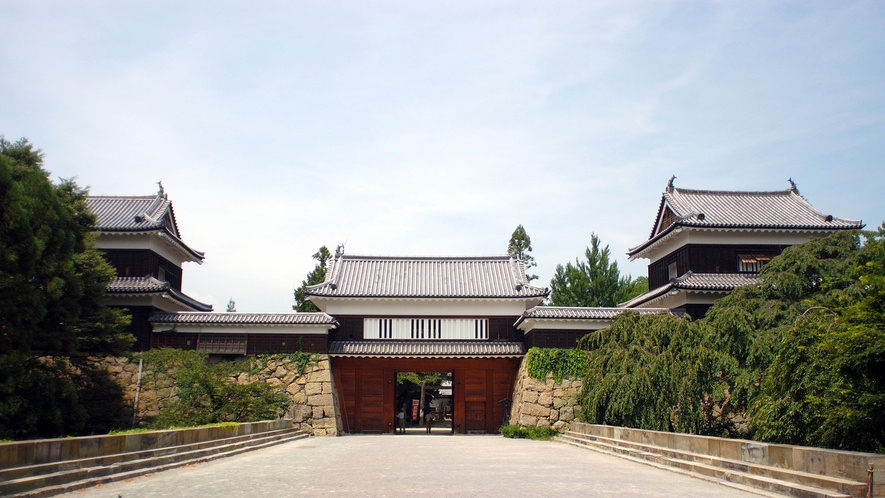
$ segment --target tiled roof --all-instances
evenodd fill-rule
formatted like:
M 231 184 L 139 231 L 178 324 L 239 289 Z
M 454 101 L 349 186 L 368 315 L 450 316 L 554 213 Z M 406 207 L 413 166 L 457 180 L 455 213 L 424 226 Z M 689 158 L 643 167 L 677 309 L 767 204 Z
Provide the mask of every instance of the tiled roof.
M 143 277 L 117 277 L 108 285 L 107 292 L 111 295 L 143 295 L 160 294 L 166 298 L 177 302 L 196 311 L 207 312 L 212 311 L 213 307 L 211 305 L 200 302 L 173 288 L 169 282 L 161 281 L 151 276 L 145 276 Z
M 544 298 L 550 293 L 548 289 L 527 284 L 523 266 L 519 261 L 508 256 L 492 257 L 394 257 L 354 256 L 342 254 L 335 258 L 327 270 L 325 283 L 306 288 L 306 294 L 310 296 L 327 297 L 433 298 Z
M 690 271 L 660 287 L 649 291 L 629 301 L 618 305 L 624 308 L 631 308 L 656 299 L 663 296 L 672 291 L 677 290 L 718 293 L 730 292 L 737 287 L 755 284 L 758 280 L 758 274 L 702 273 L 694 273 Z
M 803 230 L 826 231 L 864 228 L 861 221 L 840 218 L 820 212 L 793 188 L 780 191 L 718 191 L 679 189 L 670 185 L 663 194 L 654 227 L 648 240 L 642 244 L 629 250 L 627 254 L 633 257 L 678 227 L 789 230 Z M 676 218 L 670 225 L 661 225 L 666 221 L 662 215 L 668 208 Z
M 162 191 L 154 196 L 87 196 L 86 203 L 90 210 L 96 217 L 95 230 L 108 233 L 124 233 L 157 232 L 166 237 L 176 246 L 189 255 L 196 261 L 201 262 L 205 257 L 204 253 L 191 248 L 182 241 L 175 217 L 172 204 Z
M 166 228 L 167 224 L 166 216 L 171 209 L 171 202 L 163 195 L 155 195 L 151 196 L 88 196 L 87 205 L 97 218 L 96 229 L 104 231 L 130 231 L 153 230 Z M 172 231 L 177 234 L 177 227 L 172 226 Z
M 627 310 L 623 308 L 599 307 L 566 307 L 544 306 L 536 306 L 524 312 L 522 318 L 564 319 L 589 320 L 602 320 L 611 319 Z M 666 309 L 650 309 L 635 310 L 642 314 L 653 314 L 670 312 Z
M 523 356 L 525 352 L 523 343 L 517 342 L 422 341 L 406 342 L 389 340 L 391 341 L 334 341 L 329 343 L 329 356 L 383 357 L 518 357 Z
M 108 293 L 149 293 L 166 291 L 170 289 L 171 285 L 169 282 L 161 281 L 151 276 L 146 276 L 142 277 L 116 277 L 109 285 L 107 289 Z
M 758 274 L 705 273 L 694 273 L 690 271 L 685 274 L 673 280 L 674 288 L 690 290 L 721 290 L 730 291 L 737 287 L 747 285 L 755 284 L 758 280 Z
M 333 317 L 324 313 L 302 313 L 298 312 L 286 313 L 210 313 L 196 312 L 162 313 L 151 313 L 149 320 L 153 323 L 174 324 L 209 324 L 232 325 L 251 325 L 255 324 L 266 325 L 333 325 L 338 323 Z

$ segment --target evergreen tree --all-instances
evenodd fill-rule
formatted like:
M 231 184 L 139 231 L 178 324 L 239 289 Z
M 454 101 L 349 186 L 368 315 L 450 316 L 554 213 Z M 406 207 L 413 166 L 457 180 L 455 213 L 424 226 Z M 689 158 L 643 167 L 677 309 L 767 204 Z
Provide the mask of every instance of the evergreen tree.
M 49 437 L 101 430 L 91 423 L 108 418 L 94 412 L 103 403 L 83 401 L 106 384 L 101 372 L 95 372 L 87 366 L 38 360 L 37 355 L 69 355 L 73 353 L 122 352 L 130 348 L 134 338 L 123 330 L 130 320 L 123 312 L 106 306 L 106 287 L 115 276 L 114 270 L 94 247 L 94 237 L 90 232 L 96 220 L 86 206 L 86 190 L 79 188 L 73 180 L 62 180 L 57 186 L 48 180 L 48 172 L 42 169 L 43 154 L 24 139 L 11 143 L 0 137 L 0 380 L 0 437 Z
M 591 234 L 591 247 L 585 250 L 585 261 L 576 259 L 575 264 L 557 265 L 551 284 L 550 304 L 556 306 L 599 307 L 613 307 L 634 297 L 647 290 L 647 278 L 641 277 L 634 280 L 631 276 L 621 276 L 616 262 L 610 262 L 610 250 L 608 246 L 600 248 L 601 243 L 597 235 Z
M 304 292 L 306 287 L 322 283 L 325 279 L 326 273 L 326 267 L 332 256 L 327 247 L 323 246 L 311 257 L 319 262 L 314 269 L 308 273 L 306 279 L 302 282 L 300 287 L 296 289 L 294 293 L 295 303 L 292 309 L 302 312 L 315 312 L 319 310 L 311 301 L 307 300 Z
M 537 279 L 538 275 L 528 274 L 530 268 L 537 266 L 533 256 L 529 254 L 532 251 L 531 240 L 521 223 L 513 232 L 508 243 L 507 253 L 522 262 L 526 273 L 527 282 Z
M 236 304 L 233 298 L 231 296 L 228 303 L 227 302 L 226 312 L 236 312 Z

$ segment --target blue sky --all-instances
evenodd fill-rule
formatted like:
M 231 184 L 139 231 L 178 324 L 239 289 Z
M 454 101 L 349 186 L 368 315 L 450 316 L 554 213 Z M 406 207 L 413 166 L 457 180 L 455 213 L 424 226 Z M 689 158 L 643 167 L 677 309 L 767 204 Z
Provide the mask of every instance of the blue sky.
M 677 187 L 731 190 L 781 190 L 792 176 L 807 199 L 822 211 L 877 226 L 885 217 L 885 2 L 481 2 L 53 2 L 0 0 L 0 134 L 11 140 L 26 137 L 46 153 L 46 167 L 56 177 L 75 177 L 97 195 L 152 194 L 161 179 L 172 200 L 185 242 L 208 255 L 204 265 L 185 265 L 184 291 L 221 309 L 232 295 L 239 311 L 288 311 L 294 289 L 314 264 L 310 257 L 320 245 L 344 244 L 350 254 L 435 255 L 503 255 L 512 230 L 521 222 L 531 236 L 542 284 L 548 284 L 556 265 L 580 257 L 593 231 L 609 246 L 625 273 L 643 275 L 647 261 L 627 262 L 625 251 L 647 239 L 665 182 L 675 174 Z

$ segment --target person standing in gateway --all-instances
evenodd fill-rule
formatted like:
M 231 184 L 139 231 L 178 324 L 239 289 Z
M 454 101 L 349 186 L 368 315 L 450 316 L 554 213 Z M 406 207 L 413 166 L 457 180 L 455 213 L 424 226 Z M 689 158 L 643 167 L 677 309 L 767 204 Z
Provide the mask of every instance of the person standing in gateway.
M 400 432 L 405 433 L 405 416 L 404 409 L 401 408 L 401 409 L 397 415 L 398 423 L 399 428 Z

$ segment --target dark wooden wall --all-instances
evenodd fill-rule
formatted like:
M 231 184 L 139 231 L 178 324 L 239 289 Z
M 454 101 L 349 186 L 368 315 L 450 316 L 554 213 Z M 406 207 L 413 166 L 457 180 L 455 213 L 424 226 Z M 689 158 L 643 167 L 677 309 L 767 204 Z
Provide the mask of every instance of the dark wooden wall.
M 135 337 L 136 341 L 132 348 L 133 351 L 144 351 L 151 348 L 151 341 L 152 325 L 149 323 L 148 318 L 153 309 L 151 306 L 132 306 L 125 308 L 131 317 L 131 321 L 126 330 L 131 333 Z
M 332 357 L 332 368 L 340 405 L 344 431 L 350 433 L 393 433 L 395 424 L 395 389 L 397 372 L 453 372 L 453 432 L 459 434 L 472 432 L 495 433 L 504 422 L 507 408 L 501 401 L 510 399 L 520 362 L 520 358 L 477 358 L 471 359 L 447 358 L 421 359 L 399 358 L 366 358 Z
M 183 273 L 181 268 L 150 250 L 132 250 L 112 249 L 114 250 L 103 250 L 105 258 L 116 270 L 119 277 L 137 277 L 152 276 L 159 279 L 160 268 L 164 268 L 165 274 L 163 280 L 168 281 L 174 289 L 181 291 Z
M 545 329 L 536 329 L 525 335 L 525 345 L 527 349 L 532 347 L 553 348 L 573 348 L 577 346 L 579 340 L 590 332 L 585 330 L 567 330 Z
M 323 354 L 328 353 L 328 343 L 326 335 L 306 334 L 225 334 L 225 336 L 242 339 L 246 341 L 246 354 L 250 355 L 261 354 L 285 354 L 300 351 Z M 150 335 L 150 348 L 169 347 L 184 349 L 196 349 L 201 334 L 194 334 L 171 332 L 155 333 Z M 214 336 L 218 334 L 208 334 Z
M 680 277 L 689 270 L 695 273 L 738 273 L 738 254 L 755 254 L 777 256 L 789 245 L 706 245 L 688 244 L 648 266 L 649 289 L 653 289 L 663 286 L 669 282 L 668 266 L 675 261 L 677 265 L 677 272 Z

